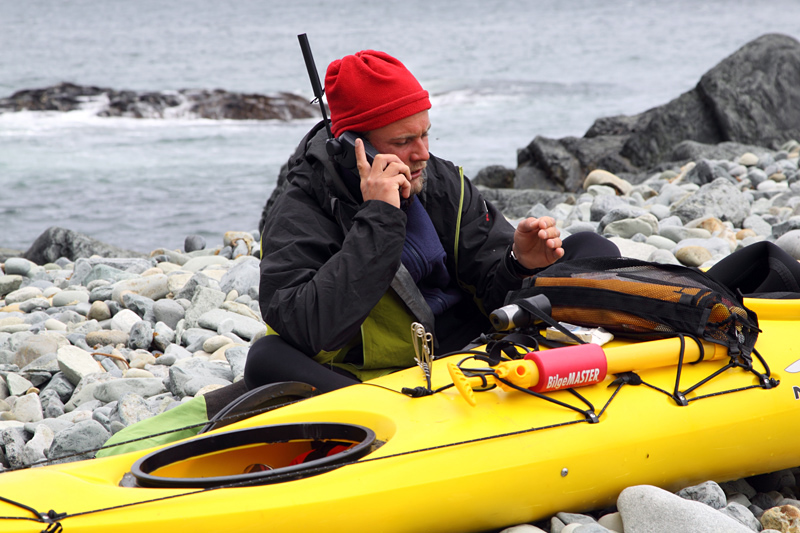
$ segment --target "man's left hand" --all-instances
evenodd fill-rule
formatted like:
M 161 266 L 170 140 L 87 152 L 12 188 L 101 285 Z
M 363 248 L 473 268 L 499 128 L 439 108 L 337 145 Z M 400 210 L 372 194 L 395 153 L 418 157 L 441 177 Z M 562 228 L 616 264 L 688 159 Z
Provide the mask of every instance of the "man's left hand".
M 531 217 L 520 222 L 514 235 L 513 251 L 520 265 L 526 268 L 531 269 L 546 267 L 553 263 L 564 255 L 559 231 L 553 218 L 549 217 L 535 218 Z

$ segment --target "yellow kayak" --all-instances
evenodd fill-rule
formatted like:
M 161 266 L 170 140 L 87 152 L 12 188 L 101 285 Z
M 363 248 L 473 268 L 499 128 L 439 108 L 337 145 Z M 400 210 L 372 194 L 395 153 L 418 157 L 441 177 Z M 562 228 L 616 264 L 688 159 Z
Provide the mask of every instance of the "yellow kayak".
M 755 358 L 752 369 L 725 366 L 731 361 L 723 346 L 705 343 L 702 362 L 697 344 L 687 339 L 680 368 L 681 340 L 667 339 L 642 342 L 614 341 L 602 348 L 608 365 L 601 375 L 588 372 L 565 383 L 597 377 L 601 382 L 575 389 L 541 393 L 538 397 L 504 385 L 482 390 L 480 380 L 467 370 L 487 365 L 474 361 L 452 366 L 466 357 L 457 355 L 433 361 L 431 395 L 413 398 L 400 391 L 427 385 L 421 369 L 414 368 L 368 382 L 307 399 L 165 447 L 104 458 L 0 474 L 0 531 L 76 531 L 87 532 L 196 531 L 388 531 L 483 531 L 545 518 L 559 511 L 581 512 L 613 504 L 622 488 L 649 483 L 671 491 L 712 478 L 719 482 L 800 465 L 795 433 L 800 421 L 800 349 L 795 335 L 800 329 L 800 300 L 745 300 L 745 305 L 757 313 L 761 330 L 756 347 L 770 369 Z M 531 367 L 515 363 L 504 371 L 523 374 Z M 644 383 L 616 379 L 632 370 Z M 320 442 L 334 445 L 333 451 L 318 450 Z

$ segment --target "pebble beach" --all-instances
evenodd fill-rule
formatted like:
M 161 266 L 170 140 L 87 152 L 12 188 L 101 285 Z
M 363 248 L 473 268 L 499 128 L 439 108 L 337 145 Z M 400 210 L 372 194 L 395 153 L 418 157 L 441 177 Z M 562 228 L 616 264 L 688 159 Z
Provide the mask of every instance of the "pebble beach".
M 248 347 L 267 332 L 258 307 L 258 231 L 227 231 L 216 244 L 195 235 L 187 236 L 183 250 L 159 248 L 142 258 L 92 256 L 73 261 L 63 257 L 42 266 L 23 258 L 21 253 L 0 263 L 0 428 L 0 461 L 3 470 L 26 468 L 52 461 L 71 461 L 90 457 L 109 437 L 124 427 L 161 413 L 194 397 L 241 380 Z M 514 224 L 524 216 L 553 216 L 564 236 L 583 231 L 600 233 L 615 242 L 624 256 L 657 262 L 706 268 L 742 247 L 764 240 L 774 242 L 792 256 L 800 260 L 800 143 L 791 140 L 776 150 L 749 150 L 729 159 L 699 159 L 661 170 L 635 183 L 600 169 L 587 174 L 582 193 L 571 196 L 569 201 L 505 208 L 498 190 L 484 190 Z M 584 514 L 561 513 L 543 522 L 514 526 L 503 531 L 563 533 L 701 531 L 800 531 L 799 468 L 719 484 L 711 481 L 673 493 L 651 486 L 632 486 L 621 493 L 615 508 Z

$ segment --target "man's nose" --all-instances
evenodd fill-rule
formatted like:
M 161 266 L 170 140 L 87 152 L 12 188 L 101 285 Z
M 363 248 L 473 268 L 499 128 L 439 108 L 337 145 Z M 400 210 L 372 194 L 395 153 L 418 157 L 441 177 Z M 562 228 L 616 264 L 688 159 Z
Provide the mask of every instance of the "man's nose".
M 413 161 L 425 161 L 429 160 L 430 156 L 428 149 L 428 144 L 425 139 L 417 139 L 414 143 L 413 152 L 412 150 L 411 159 Z

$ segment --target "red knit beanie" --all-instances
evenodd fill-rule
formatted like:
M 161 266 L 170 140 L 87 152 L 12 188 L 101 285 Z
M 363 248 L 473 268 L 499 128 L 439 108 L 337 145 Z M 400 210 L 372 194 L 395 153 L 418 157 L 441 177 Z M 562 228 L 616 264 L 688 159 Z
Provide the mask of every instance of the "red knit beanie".
M 383 52 L 369 50 L 365 50 L 332 62 L 328 67 L 325 79 L 325 89 L 331 116 L 333 134 L 338 137 L 344 131 L 364 132 L 373 130 L 431 108 L 428 92 L 424 90 L 416 79 L 400 61 Z

